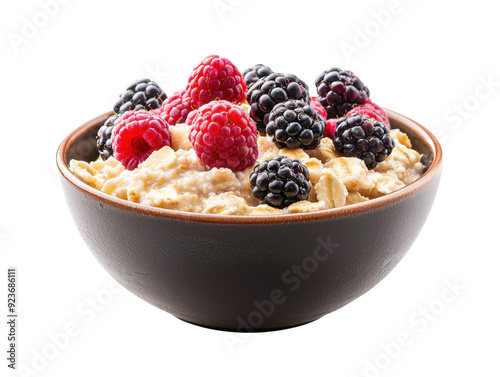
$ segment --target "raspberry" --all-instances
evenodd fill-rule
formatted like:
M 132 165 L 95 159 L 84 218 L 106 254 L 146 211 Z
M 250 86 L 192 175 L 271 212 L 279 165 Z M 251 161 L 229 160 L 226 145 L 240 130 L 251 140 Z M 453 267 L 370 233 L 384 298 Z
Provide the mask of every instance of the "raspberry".
M 186 124 L 191 125 L 189 139 L 200 161 L 210 168 L 228 168 L 234 171 L 241 171 L 254 164 L 258 156 L 257 136 L 255 124 L 241 107 L 226 101 L 213 101 L 190 113 Z
M 171 146 L 172 139 L 168 125 L 164 119 L 153 113 L 142 110 L 126 112 L 116 120 L 112 135 L 112 145 L 114 153 L 114 157 L 128 170 L 133 170 L 142 162 L 154 151 L 160 149 L 164 146 Z
M 310 104 L 309 89 L 307 84 L 296 76 L 292 74 L 273 73 L 260 79 L 249 88 L 247 95 L 247 101 L 250 106 L 250 116 L 256 122 L 258 131 L 265 134 L 265 129 L 269 119 L 269 114 L 276 104 L 284 102 L 293 99 L 301 100 Z
M 210 55 L 195 67 L 188 79 L 188 84 L 186 90 L 188 97 L 192 98 L 195 106 L 200 107 L 214 100 L 224 100 L 238 104 L 245 101 L 247 88 L 243 77 L 236 66 L 228 59 L 215 55 Z
M 246 83 L 247 87 L 249 88 L 256 82 L 261 78 L 265 77 L 273 73 L 273 70 L 267 66 L 266 66 L 262 64 L 256 64 L 254 66 L 243 71 L 242 74 Z
M 325 134 L 324 136 L 328 137 L 333 140 L 334 139 L 334 135 L 338 118 L 334 118 L 336 119 L 328 119 L 326 120 L 325 129 Z
M 335 132 L 334 147 L 337 152 L 342 153 L 348 157 L 356 157 L 362 159 L 365 163 L 368 169 L 372 169 L 376 167 L 378 163 L 384 161 L 391 153 L 396 144 L 389 134 L 389 128 L 384 124 L 367 116 L 356 114 L 338 119 L 337 126 Z
M 126 111 L 135 110 L 150 110 L 159 109 L 167 96 L 159 86 L 158 84 L 148 79 L 142 79 L 136 81 L 127 87 L 126 91 L 121 94 L 114 106 L 114 113 L 121 114 Z
M 320 115 L 326 120 L 327 118 L 327 113 L 325 109 L 320 103 L 317 97 L 311 97 L 310 99 L 311 105 L 318 113 Z
M 308 199 L 311 188 L 309 173 L 308 169 L 303 165 L 299 159 L 290 160 L 287 156 L 279 156 L 264 161 L 256 166 L 250 176 L 249 180 L 253 195 L 264 204 L 279 208 L 284 208 L 296 202 Z
M 199 111 L 195 110 L 189 113 L 186 119 L 186 125 L 191 125 L 195 123 L 195 118 L 200 114 Z
M 325 122 L 323 117 L 318 114 L 314 108 L 303 101 L 299 100 L 291 100 L 286 102 L 277 104 L 270 113 L 269 121 L 266 127 L 266 131 L 267 135 L 272 136 L 273 140 L 277 147 L 281 149 L 286 147 L 292 149 L 300 148 L 307 149 L 315 149 L 320 143 L 324 133 L 325 127 Z
M 343 70 L 339 68 L 331 68 L 322 73 L 316 78 L 315 83 L 318 94 L 318 99 L 321 104 L 327 111 L 328 118 L 336 118 L 344 116 L 350 110 L 354 107 L 365 103 L 370 94 L 368 89 L 361 81 L 358 77 L 354 75 L 351 71 Z
M 113 151 L 111 139 L 113 129 L 115 125 L 115 121 L 118 119 L 119 115 L 113 115 L 108 118 L 98 131 L 97 136 L 97 146 L 99 153 L 100 157 L 104 160 L 106 160 L 113 155 Z
M 359 106 L 355 107 L 346 114 L 346 116 L 357 114 L 361 115 L 365 115 L 376 120 L 383 123 L 390 129 L 391 129 L 390 123 L 388 118 L 385 112 L 381 107 L 374 103 L 368 98 L 367 101 L 363 106 Z
M 191 98 L 187 96 L 186 91 L 180 91 L 173 94 L 164 102 L 161 109 L 161 117 L 170 125 L 175 125 L 181 123 L 185 123 L 188 115 L 193 109 L 194 111 L 195 106 Z

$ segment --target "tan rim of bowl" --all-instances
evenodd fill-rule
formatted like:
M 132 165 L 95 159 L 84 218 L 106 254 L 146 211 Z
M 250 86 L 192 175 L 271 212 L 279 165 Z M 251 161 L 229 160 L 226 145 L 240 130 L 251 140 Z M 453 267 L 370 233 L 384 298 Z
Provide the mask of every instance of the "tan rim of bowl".
M 246 215 L 226 215 L 194 213 L 153 207 L 131 202 L 111 196 L 89 186 L 78 178 L 68 169 L 67 152 L 70 146 L 90 128 L 103 122 L 111 114 L 104 114 L 87 122 L 69 134 L 61 143 L 57 152 L 57 166 L 64 179 L 87 195 L 101 202 L 124 210 L 157 217 L 161 217 L 185 221 L 222 224 L 266 224 L 324 220 L 358 214 L 371 211 L 383 206 L 397 202 L 421 190 L 435 180 L 439 175 L 442 164 L 442 149 L 437 139 L 425 128 L 416 122 L 402 115 L 390 110 L 385 109 L 387 114 L 392 121 L 402 124 L 418 137 L 420 142 L 426 145 L 431 152 L 432 162 L 423 175 L 413 183 L 387 195 L 364 202 L 343 207 L 304 213 L 254 216 Z

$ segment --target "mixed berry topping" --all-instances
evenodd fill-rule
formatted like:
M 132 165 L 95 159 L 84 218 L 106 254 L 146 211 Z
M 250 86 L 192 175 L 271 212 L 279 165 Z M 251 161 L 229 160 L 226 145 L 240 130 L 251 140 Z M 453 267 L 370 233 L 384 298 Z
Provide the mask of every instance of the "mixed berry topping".
M 226 101 L 213 101 L 190 113 L 186 123 L 191 126 L 189 139 L 200 161 L 210 168 L 228 168 L 234 171 L 241 171 L 255 164 L 258 154 L 256 126 L 243 109 L 237 105 Z
M 368 169 L 372 169 L 376 167 L 378 163 L 384 161 L 391 153 L 396 144 L 389 134 L 389 129 L 385 124 L 366 116 L 357 114 L 341 118 L 338 121 L 334 136 L 334 146 L 337 152 L 342 153 L 347 157 L 356 157 L 364 161 Z
M 263 203 L 278 208 L 284 208 L 296 202 L 308 199 L 311 190 L 311 186 L 308 169 L 297 159 L 292 160 L 285 156 L 279 156 L 264 161 L 254 167 L 249 179 L 253 195 Z
M 292 149 L 300 148 L 307 149 L 315 149 L 320 143 L 324 133 L 325 127 L 325 122 L 322 116 L 318 114 L 314 108 L 305 102 L 300 100 L 290 100 L 283 103 L 279 103 L 274 107 L 269 116 L 269 121 L 266 127 L 266 131 L 267 135 L 272 136 L 273 140 L 277 147 L 281 149 L 286 147 Z
M 114 107 L 115 114 L 108 118 L 97 132 L 97 148 L 103 161 L 113 156 L 129 170 L 134 169 L 155 150 L 172 144 L 169 126 L 185 123 L 191 127 L 188 138 L 201 162 L 209 168 L 228 168 L 236 172 L 254 166 L 258 157 L 257 133 L 269 135 L 278 148 L 303 149 L 308 150 L 317 148 L 325 135 L 333 139 L 335 150 L 343 156 L 361 158 L 369 169 L 373 169 L 392 152 L 396 142 L 389 136 L 390 122 L 384 110 L 369 99 L 370 92 L 360 79 L 350 71 L 332 67 L 319 75 L 315 81 L 318 97 L 310 97 L 308 84 L 293 74 L 274 73 L 268 66 L 257 64 L 243 71 L 243 75 L 229 59 L 211 54 L 198 64 L 191 73 L 186 87 L 172 94 L 169 98 L 155 82 L 148 79 L 139 80 L 130 85 L 120 96 Z M 300 161 L 280 156 L 265 161 L 255 166 L 250 181 L 254 196 L 262 202 L 282 209 L 294 202 L 307 199 L 311 188 L 308 170 Z M 249 114 L 240 105 L 246 100 L 250 106 Z
M 142 110 L 135 110 L 126 112 L 114 121 L 115 125 L 112 134 L 112 148 L 114 152 L 114 156 L 126 169 L 131 170 L 135 169 L 140 163 L 147 159 L 152 152 L 166 146 L 171 146 L 172 139 L 168 125 L 165 120 L 154 113 Z

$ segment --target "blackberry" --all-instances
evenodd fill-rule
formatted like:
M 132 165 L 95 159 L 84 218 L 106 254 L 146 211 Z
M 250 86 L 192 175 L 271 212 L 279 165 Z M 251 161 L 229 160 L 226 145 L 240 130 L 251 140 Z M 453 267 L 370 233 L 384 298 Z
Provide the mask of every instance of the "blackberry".
M 99 128 L 97 135 L 97 146 L 100 156 L 103 160 L 107 160 L 109 157 L 113 156 L 113 152 L 111 138 L 113 129 L 116 121 L 120 116 L 117 115 L 113 115 L 107 119 L 103 125 Z
M 356 114 L 338 119 L 334 135 L 334 147 L 337 152 L 342 153 L 348 157 L 356 157 L 362 159 L 365 163 L 368 169 L 372 169 L 376 167 L 378 163 L 384 161 L 391 153 L 395 146 L 395 142 L 389 134 L 389 128 L 383 123 L 366 116 Z
M 250 68 L 249 68 L 242 72 L 245 81 L 248 88 L 260 79 L 269 75 L 273 73 L 273 70 L 267 66 L 265 66 L 262 64 L 257 64 Z
M 291 100 L 286 102 L 277 104 L 270 113 L 269 117 L 269 121 L 266 127 L 266 135 L 273 136 L 273 141 L 279 149 L 287 147 L 293 149 L 299 148 L 308 149 L 315 149 L 320 143 L 325 131 L 325 121 L 323 117 L 317 113 L 315 109 L 303 101 L 299 100 Z
M 167 99 L 167 96 L 157 83 L 148 79 L 142 79 L 136 81 L 127 87 L 126 91 L 122 93 L 113 108 L 115 113 L 120 114 L 124 113 L 125 111 L 136 110 L 152 110 L 160 108 L 164 100 Z
M 308 199 L 311 190 L 311 186 L 308 169 L 297 159 L 292 160 L 285 156 L 279 156 L 264 161 L 254 167 L 249 179 L 253 195 L 263 203 L 278 208 L 284 208 L 296 202 Z
M 302 100 L 309 104 L 310 102 L 307 84 L 292 74 L 273 73 L 260 79 L 249 88 L 247 95 L 247 103 L 251 106 L 250 113 L 251 118 L 255 121 L 259 132 L 265 133 L 265 128 L 268 122 L 269 114 L 277 103 L 281 103 L 291 99 Z
M 341 117 L 347 114 L 353 107 L 363 105 L 370 96 L 369 89 L 363 84 L 361 80 L 350 71 L 337 68 L 331 68 L 322 73 L 316 78 L 315 83 L 318 94 L 318 99 L 322 106 L 326 109 L 328 119 Z

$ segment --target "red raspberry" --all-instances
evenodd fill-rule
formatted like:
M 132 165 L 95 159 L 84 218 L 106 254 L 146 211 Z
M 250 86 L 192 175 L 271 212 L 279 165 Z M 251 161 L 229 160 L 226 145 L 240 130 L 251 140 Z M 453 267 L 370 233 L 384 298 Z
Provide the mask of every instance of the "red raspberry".
M 199 111 L 195 110 L 189 113 L 186 120 L 186 125 L 193 125 L 195 122 L 195 118 L 199 115 Z
M 336 127 L 337 122 L 339 118 L 334 118 L 332 119 L 327 119 L 326 122 L 325 127 L 325 131 L 324 136 L 329 137 L 330 139 L 334 140 L 334 135 Z
M 186 124 L 191 125 L 189 139 L 200 161 L 210 168 L 228 168 L 234 171 L 241 171 L 254 165 L 258 156 L 257 135 L 256 125 L 242 108 L 227 101 L 214 101 L 189 114 Z
M 114 156 L 127 170 L 133 170 L 142 162 L 154 151 L 160 149 L 164 146 L 171 146 L 172 139 L 168 125 L 161 117 L 151 112 L 141 110 L 125 112 L 115 123 L 112 135 L 112 145 Z
M 327 114 L 326 110 L 320 103 L 317 98 L 318 97 L 310 97 L 311 103 L 311 105 L 317 112 L 319 114 L 326 120 L 327 118 Z
M 355 107 L 348 112 L 345 116 L 355 115 L 353 114 L 365 115 L 369 117 L 379 121 L 383 123 L 390 129 L 391 129 L 390 123 L 388 118 L 385 112 L 381 107 L 374 103 L 368 98 L 364 105 Z
M 161 117 L 170 125 L 175 125 L 181 123 L 185 123 L 187 118 L 188 114 L 197 107 L 192 100 L 186 93 L 184 90 L 173 93 L 167 100 L 163 102 L 161 110 Z
M 200 107 L 214 100 L 226 100 L 230 102 L 239 104 L 245 101 L 246 97 L 247 87 L 243 77 L 236 66 L 227 59 L 216 55 L 210 55 L 203 60 L 199 65 L 195 67 L 188 80 L 188 84 L 186 90 L 188 96 L 192 98 L 196 107 Z

